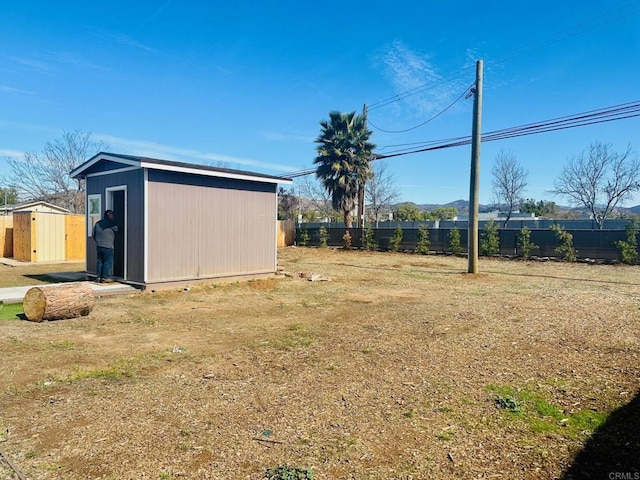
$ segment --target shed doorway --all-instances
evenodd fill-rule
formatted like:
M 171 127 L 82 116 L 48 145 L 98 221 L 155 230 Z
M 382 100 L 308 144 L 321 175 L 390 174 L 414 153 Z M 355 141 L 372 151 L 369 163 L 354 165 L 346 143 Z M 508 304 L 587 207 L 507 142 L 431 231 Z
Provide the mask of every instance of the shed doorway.
M 114 277 L 126 280 L 126 232 L 127 228 L 126 207 L 126 186 L 109 188 L 106 190 L 107 208 L 113 210 L 115 214 L 115 218 L 118 225 L 118 232 L 115 237 L 114 248 L 113 275 Z

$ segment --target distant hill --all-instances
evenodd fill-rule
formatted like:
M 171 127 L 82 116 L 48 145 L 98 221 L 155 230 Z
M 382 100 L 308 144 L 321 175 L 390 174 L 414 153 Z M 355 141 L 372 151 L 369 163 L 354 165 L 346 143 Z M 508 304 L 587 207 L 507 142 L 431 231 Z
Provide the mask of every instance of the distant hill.
M 391 207 L 394 209 L 400 205 L 407 204 L 414 205 L 421 210 L 427 211 L 431 211 L 435 209 L 442 208 L 448 208 L 452 207 L 456 208 L 458 214 L 463 214 L 468 213 L 469 205 L 469 201 L 461 199 L 447 203 L 443 204 L 417 204 L 413 202 L 404 202 L 396 204 Z M 480 204 L 480 210 L 483 211 L 488 207 Z
M 459 214 L 467 214 L 469 209 L 469 201 L 467 200 L 459 199 L 454 201 L 442 204 L 416 204 L 412 202 L 402 202 L 411 204 L 412 203 L 422 210 L 430 211 L 438 208 L 449 207 L 455 207 Z M 640 204 L 632 207 L 617 207 L 617 210 L 635 215 L 640 215 Z M 556 205 L 559 213 L 576 212 L 582 211 L 583 209 L 560 205 Z M 479 207 L 480 212 L 490 211 L 493 207 L 490 205 L 486 205 L 480 204 Z
M 460 199 L 444 204 L 424 204 L 418 205 L 419 208 L 425 210 L 429 211 L 434 209 L 439 208 L 453 207 L 457 209 L 458 213 L 463 213 L 468 212 L 469 206 L 469 201 L 467 200 Z M 482 209 L 483 207 L 481 204 L 480 208 Z

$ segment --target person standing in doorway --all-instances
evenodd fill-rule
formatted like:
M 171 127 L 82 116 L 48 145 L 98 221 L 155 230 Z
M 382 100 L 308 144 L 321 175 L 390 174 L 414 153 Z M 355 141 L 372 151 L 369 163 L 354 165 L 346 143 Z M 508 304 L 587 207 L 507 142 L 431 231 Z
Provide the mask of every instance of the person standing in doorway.
M 113 262 L 114 250 L 114 243 L 115 237 L 118 227 L 115 221 L 115 213 L 111 210 L 106 210 L 103 219 L 97 222 L 93 227 L 92 238 L 96 241 L 97 255 L 97 260 L 96 279 L 99 283 L 112 282 L 111 275 L 111 271 Z

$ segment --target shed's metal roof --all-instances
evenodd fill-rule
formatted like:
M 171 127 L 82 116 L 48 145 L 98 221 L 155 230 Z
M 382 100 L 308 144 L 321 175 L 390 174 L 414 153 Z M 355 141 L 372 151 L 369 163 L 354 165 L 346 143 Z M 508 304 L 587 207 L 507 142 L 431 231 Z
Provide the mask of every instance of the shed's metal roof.
M 67 209 L 58 205 L 53 204 L 43 200 L 32 200 L 15 204 L 0 205 L 0 211 L 8 212 L 9 211 L 36 211 L 39 206 L 45 207 L 63 213 L 69 213 L 71 212 Z
M 93 166 L 101 161 L 111 161 L 135 167 L 186 173 L 207 176 L 213 176 L 227 178 L 234 178 L 259 182 L 288 184 L 293 183 L 291 179 L 252 172 L 222 168 L 153 158 L 104 152 L 100 152 L 70 172 L 70 176 L 74 178 L 84 178 L 88 175 L 87 171 Z

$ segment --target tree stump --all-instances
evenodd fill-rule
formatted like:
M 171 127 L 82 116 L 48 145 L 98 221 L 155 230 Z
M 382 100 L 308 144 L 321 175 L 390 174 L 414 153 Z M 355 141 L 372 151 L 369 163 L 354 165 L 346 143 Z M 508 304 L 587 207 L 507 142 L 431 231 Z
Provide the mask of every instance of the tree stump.
M 34 287 L 28 290 L 23 301 L 23 310 L 28 320 L 38 322 L 45 320 L 52 320 L 72 318 L 89 315 L 95 304 L 95 298 L 91 287 L 86 281 Z

